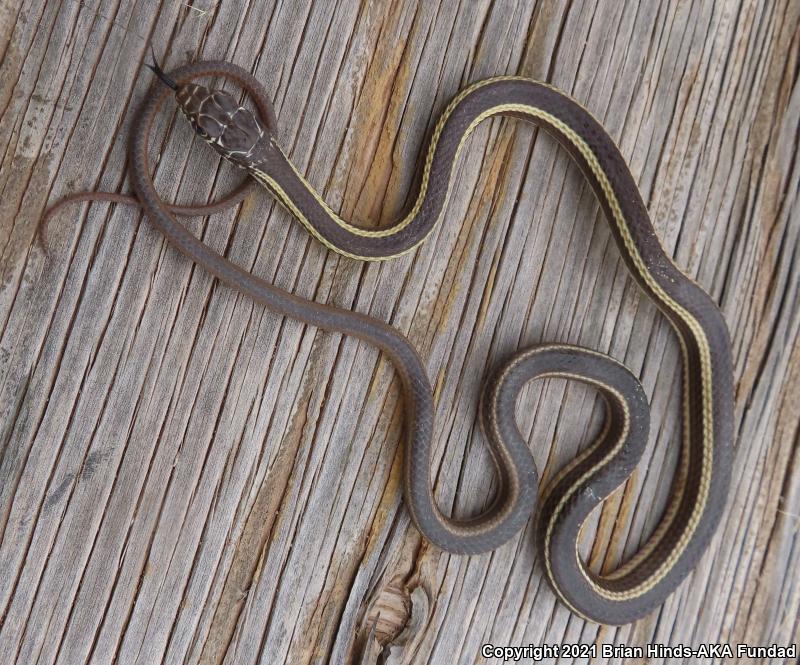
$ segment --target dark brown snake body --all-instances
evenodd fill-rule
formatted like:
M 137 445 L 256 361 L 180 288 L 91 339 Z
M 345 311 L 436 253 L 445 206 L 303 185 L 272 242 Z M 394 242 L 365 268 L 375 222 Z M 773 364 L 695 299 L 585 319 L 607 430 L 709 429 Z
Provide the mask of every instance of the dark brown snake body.
M 250 73 L 227 62 L 203 62 L 184 66 L 161 79 L 175 87 L 178 104 L 197 132 L 227 159 L 246 169 L 326 246 L 348 257 L 378 261 L 409 252 L 423 241 L 443 216 L 451 189 L 452 171 L 467 136 L 485 117 L 507 115 L 534 122 L 556 138 L 575 159 L 598 196 L 622 254 L 637 282 L 668 318 L 679 338 L 683 362 L 683 440 L 679 466 L 668 506 L 656 531 L 638 552 L 613 573 L 600 575 L 588 570 L 577 553 L 579 529 L 591 511 L 628 478 L 641 457 L 648 438 L 649 410 L 641 384 L 625 367 L 605 355 L 570 345 L 538 346 L 515 355 L 494 375 L 485 389 L 481 415 L 497 472 L 498 489 L 489 509 L 474 518 L 458 520 L 445 515 L 436 504 L 431 479 L 434 401 L 425 366 L 408 340 L 395 329 L 371 317 L 296 297 L 238 267 L 190 233 L 173 214 L 211 213 L 243 199 L 247 186 L 213 206 L 167 206 L 155 191 L 149 165 L 148 144 L 153 122 L 170 89 L 154 86 L 137 117 L 130 144 L 130 174 L 138 203 L 175 248 L 231 286 L 276 313 L 331 331 L 360 338 L 387 354 L 400 376 L 405 405 L 405 499 L 413 521 L 427 539 L 448 552 L 469 554 L 493 550 L 511 538 L 526 524 L 536 505 L 539 474 L 515 420 L 515 404 L 521 388 L 533 378 L 560 377 L 583 382 L 601 391 L 607 406 L 606 424 L 597 440 L 556 475 L 545 491 L 538 510 L 537 543 L 547 577 L 560 598 L 575 613 L 601 623 L 623 625 L 657 608 L 694 568 L 719 524 L 728 491 L 732 450 L 732 376 L 728 332 L 721 314 L 707 293 L 679 271 L 662 248 L 633 177 L 614 142 L 589 112 L 563 93 L 547 85 L 518 77 L 500 77 L 475 84 L 458 95 L 444 112 L 433 133 L 422 170 L 418 197 L 406 215 L 389 227 L 371 231 L 348 223 L 331 210 L 280 150 L 275 138 L 276 120 L 266 93 Z M 191 83 L 200 76 L 224 76 L 240 84 L 256 101 L 263 124 L 229 95 Z M 93 193 L 68 198 L 132 202 L 129 197 Z

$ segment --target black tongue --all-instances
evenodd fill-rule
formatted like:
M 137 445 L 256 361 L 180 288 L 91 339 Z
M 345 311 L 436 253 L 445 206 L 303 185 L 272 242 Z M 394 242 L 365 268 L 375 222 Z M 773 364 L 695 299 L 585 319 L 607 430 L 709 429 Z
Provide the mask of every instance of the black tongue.
M 177 90 L 178 87 L 175 81 L 174 81 L 166 75 L 159 65 L 155 55 L 153 48 L 151 44 L 151 53 L 153 60 L 153 64 L 149 64 L 145 63 L 148 68 L 151 69 L 162 82 L 173 90 Z

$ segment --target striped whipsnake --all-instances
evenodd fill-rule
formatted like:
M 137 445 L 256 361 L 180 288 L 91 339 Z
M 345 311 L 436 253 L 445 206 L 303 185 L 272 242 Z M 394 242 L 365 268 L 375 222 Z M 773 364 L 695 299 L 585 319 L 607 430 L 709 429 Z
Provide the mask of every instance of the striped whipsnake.
M 643 616 L 662 603 L 696 566 L 719 523 L 728 491 L 732 450 L 732 375 L 728 332 L 721 313 L 705 291 L 680 272 L 662 248 L 636 184 L 620 152 L 598 121 L 576 101 L 549 85 L 515 76 L 499 76 L 471 85 L 454 98 L 436 124 L 423 163 L 417 196 L 405 215 L 391 225 L 373 231 L 340 219 L 293 165 L 276 142 L 276 121 L 268 96 L 252 74 L 227 62 L 196 62 L 166 75 L 156 66 L 151 67 L 168 87 L 153 87 L 139 113 L 131 137 L 129 159 L 135 197 L 95 192 L 69 196 L 48 211 L 44 223 L 64 204 L 81 199 L 137 203 L 178 250 L 228 284 L 278 314 L 364 340 L 385 352 L 399 374 L 405 403 L 406 432 L 404 494 L 413 521 L 424 536 L 445 551 L 470 554 L 493 550 L 514 536 L 527 522 L 537 502 L 538 474 L 530 452 L 516 425 L 514 411 L 520 389 L 533 378 L 558 377 L 580 381 L 598 389 L 606 404 L 606 423 L 597 439 L 554 477 L 544 492 L 537 515 L 537 543 L 547 576 L 560 599 L 575 613 L 601 623 L 624 624 Z M 576 161 L 598 197 L 625 262 L 642 289 L 661 309 L 677 334 L 683 361 L 683 438 L 679 466 L 668 505 L 659 525 L 644 546 L 615 572 L 601 575 L 588 570 L 577 553 L 579 531 L 588 514 L 632 474 L 648 439 L 649 409 L 639 381 L 622 365 L 603 354 L 567 344 L 541 345 L 514 355 L 487 383 L 480 410 L 497 474 L 498 490 L 487 511 L 460 521 L 443 514 L 436 503 L 430 478 L 434 405 L 426 369 L 409 341 L 393 328 L 373 318 L 292 295 L 242 269 L 196 238 L 176 218 L 175 214 L 207 214 L 237 203 L 259 182 L 326 247 L 345 256 L 363 260 L 385 260 L 410 252 L 426 239 L 443 217 L 452 188 L 453 170 L 467 137 L 482 120 L 501 114 L 533 122 L 555 137 Z M 206 206 L 167 206 L 155 191 L 149 166 L 148 143 L 154 119 L 170 91 L 198 134 L 225 158 L 247 171 L 253 179 L 219 202 Z M 231 95 L 195 84 L 195 78 L 222 75 L 240 84 L 254 98 L 261 119 L 242 106 Z

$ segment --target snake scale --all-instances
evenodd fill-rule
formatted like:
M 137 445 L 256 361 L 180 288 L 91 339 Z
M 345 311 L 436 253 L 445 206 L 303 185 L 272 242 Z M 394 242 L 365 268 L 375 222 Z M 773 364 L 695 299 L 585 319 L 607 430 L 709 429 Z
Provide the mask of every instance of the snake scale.
M 384 228 L 366 229 L 343 220 L 313 188 L 278 146 L 275 115 L 265 90 L 249 72 L 230 63 L 209 61 L 185 65 L 167 75 L 155 64 L 151 67 L 162 80 L 151 89 L 134 123 L 129 146 L 130 177 L 136 197 L 96 192 L 71 195 L 47 211 L 45 222 L 64 204 L 83 199 L 138 204 L 176 249 L 230 286 L 278 314 L 359 339 L 379 348 L 392 361 L 400 379 L 405 409 L 404 497 L 413 522 L 426 539 L 445 551 L 471 555 L 496 549 L 522 530 L 539 502 L 536 525 L 537 546 L 548 581 L 564 604 L 579 616 L 604 624 L 626 624 L 658 608 L 695 567 L 719 524 L 729 488 L 733 437 L 733 388 L 729 334 L 720 311 L 707 293 L 679 270 L 662 247 L 637 186 L 618 148 L 598 121 L 576 101 L 548 84 L 514 76 L 499 76 L 468 86 L 450 102 L 435 126 L 422 165 L 416 198 L 401 218 Z M 645 294 L 657 304 L 675 330 L 682 355 L 682 441 L 679 464 L 669 501 L 658 527 L 639 551 L 610 574 L 595 574 L 581 560 L 577 547 L 581 526 L 591 512 L 630 476 L 643 453 L 649 430 L 649 405 L 640 383 L 622 364 L 601 353 L 566 344 L 540 345 L 517 353 L 486 382 L 480 416 L 497 475 L 497 492 L 485 512 L 467 519 L 453 519 L 436 504 L 431 478 L 434 399 L 425 367 L 411 343 L 395 329 L 372 317 L 294 296 L 239 267 L 191 234 L 175 215 L 209 214 L 239 202 L 258 183 L 264 187 L 326 247 L 349 258 L 384 261 L 411 251 L 422 243 L 444 216 L 452 186 L 454 168 L 468 136 L 481 121 L 500 114 L 535 123 L 557 139 L 577 163 L 596 194 L 628 268 Z M 558 472 L 538 498 L 538 473 L 527 444 L 515 422 L 515 407 L 521 388 L 532 379 L 557 376 L 596 387 L 606 403 L 606 422 L 596 440 Z M 165 205 L 155 190 L 149 164 L 149 137 L 158 111 L 171 93 L 196 132 L 224 157 L 253 177 L 222 201 L 205 206 Z M 259 111 L 253 114 L 229 94 L 195 83 L 196 78 L 214 76 L 230 78 L 250 94 Z

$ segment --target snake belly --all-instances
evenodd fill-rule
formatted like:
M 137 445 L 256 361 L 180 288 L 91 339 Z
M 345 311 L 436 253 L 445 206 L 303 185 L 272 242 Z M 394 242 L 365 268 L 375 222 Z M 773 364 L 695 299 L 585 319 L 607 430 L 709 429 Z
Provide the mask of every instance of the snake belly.
M 607 624 L 624 624 L 638 619 L 662 604 L 695 567 L 720 522 L 729 486 L 732 449 L 733 387 L 728 331 L 721 313 L 705 291 L 684 275 L 662 248 L 639 191 L 622 155 L 600 123 L 576 101 L 549 85 L 511 75 L 489 79 L 465 88 L 447 107 L 433 130 L 421 169 L 417 196 L 404 215 L 391 225 L 373 231 L 347 222 L 329 207 L 278 146 L 272 106 L 257 81 L 245 70 L 226 62 L 200 62 L 170 72 L 179 106 L 196 130 L 218 153 L 242 168 L 269 191 L 326 247 L 350 258 L 382 261 L 413 251 L 442 220 L 452 188 L 453 171 L 468 135 L 485 119 L 502 114 L 532 122 L 556 138 L 577 163 L 597 195 L 621 253 L 634 278 L 670 321 L 678 339 L 682 357 L 682 442 L 679 465 L 667 507 L 656 530 L 636 554 L 610 574 L 598 574 L 588 569 L 578 554 L 579 532 L 588 515 L 633 473 L 648 439 L 649 409 L 640 383 L 626 368 L 606 355 L 571 345 L 545 345 L 522 351 L 507 361 L 487 383 L 480 411 L 497 477 L 497 492 L 485 512 L 465 520 L 447 516 L 436 503 L 431 481 L 434 400 L 426 369 L 410 342 L 395 329 L 372 317 L 297 297 L 240 268 L 190 234 L 158 196 L 150 173 L 148 147 L 153 121 L 171 90 L 156 85 L 147 97 L 133 129 L 130 146 L 131 179 L 139 202 L 151 220 L 177 249 L 230 286 L 277 313 L 331 331 L 354 336 L 381 349 L 390 359 L 399 374 L 405 409 L 404 498 L 413 521 L 424 537 L 448 553 L 471 554 L 494 550 L 519 532 L 531 517 L 537 501 L 538 473 L 528 446 L 515 423 L 514 411 L 520 389 L 534 378 L 557 377 L 580 381 L 598 389 L 606 404 L 606 423 L 596 441 L 558 472 L 543 492 L 536 523 L 537 545 L 549 583 L 568 608 L 584 618 Z M 231 78 L 253 96 L 263 122 L 229 95 L 192 82 L 207 75 Z

